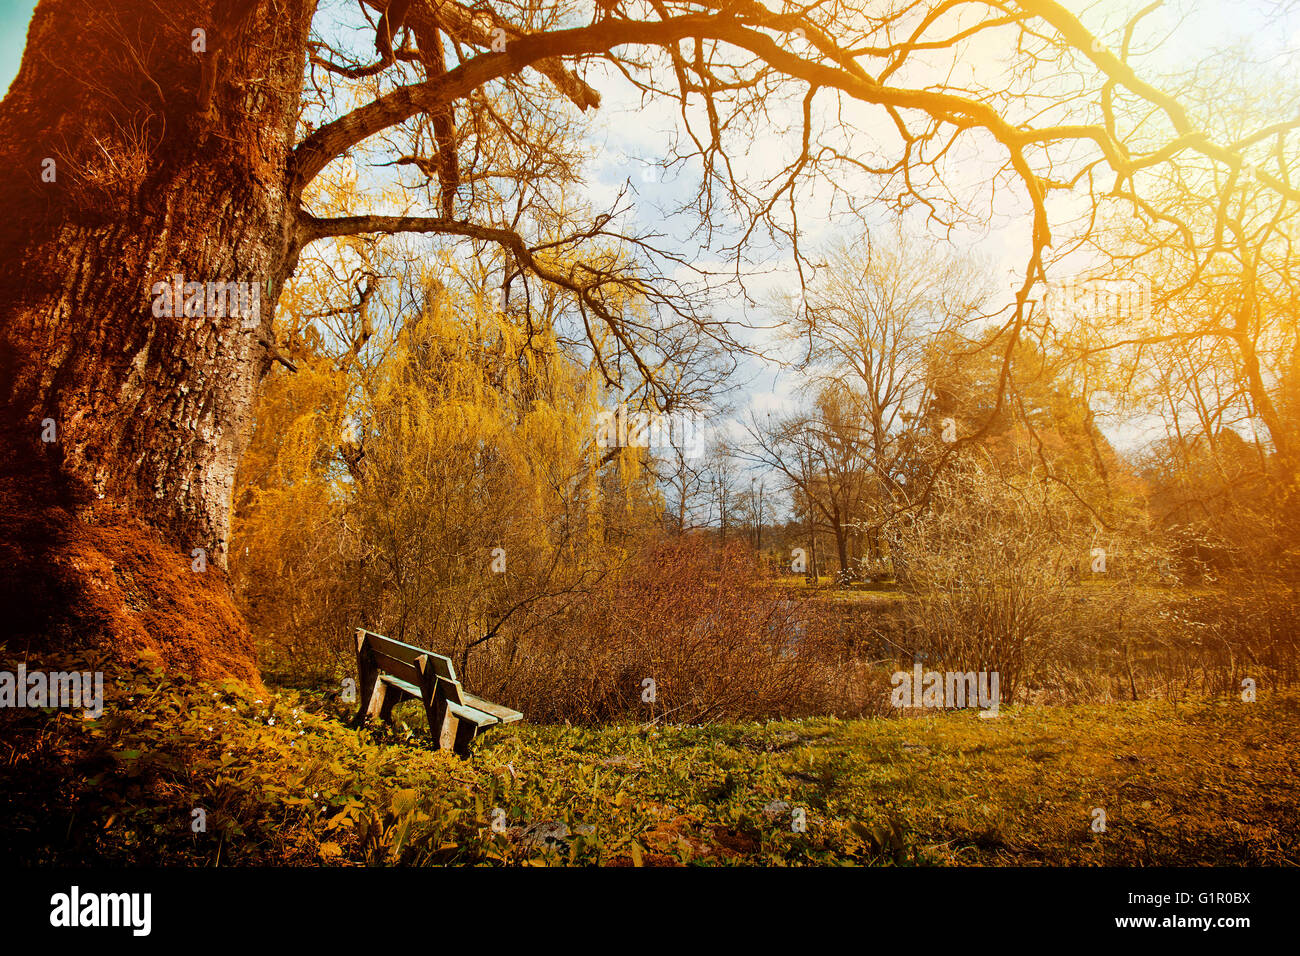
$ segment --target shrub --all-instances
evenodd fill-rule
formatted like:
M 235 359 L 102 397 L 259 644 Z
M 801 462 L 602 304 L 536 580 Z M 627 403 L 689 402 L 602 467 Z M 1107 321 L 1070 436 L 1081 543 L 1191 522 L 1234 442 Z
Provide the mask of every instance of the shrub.
M 834 666 L 809 624 L 807 606 L 768 585 L 748 552 L 739 544 L 723 549 L 699 537 L 663 539 L 633 562 L 617 579 L 611 578 L 587 603 L 511 648 L 507 642 L 471 660 L 473 684 L 489 696 L 516 703 L 535 721 L 597 722 L 632 717 L 646 720 L 695 723 L 751 717 L 808 714 L 836 709 L 827 679 Z

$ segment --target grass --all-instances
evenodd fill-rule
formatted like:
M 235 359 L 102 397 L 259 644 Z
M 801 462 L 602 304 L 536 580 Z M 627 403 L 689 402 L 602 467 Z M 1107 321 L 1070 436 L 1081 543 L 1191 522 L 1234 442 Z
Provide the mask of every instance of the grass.
M 112 673 L 103 717 L 93 721 L 68 711 L 5 710 L 0 775 L 6 806 L 0 830 L 0 856 L 27 863 L 212 864 L 601 864 L 605 865 L 1006 864 L 1296 864 L 1300 848 L 1300 696 L 1263 693 L 1255 704 L 1237 700 L 1003 709 L 995 720 L 964 713 L 849 721 L 822 719 L 696 727 L 573 727 L 520 724 L 486 733 L 469 762 L 430 749 L 416 729 L 353 731 L 341 722 L 349 707 L 333 693 L 283 689 L 263 692 L 195 681 L 143 667 Z M 1105 832 L 1092 831 L 1097 808 L 1105 811 Z

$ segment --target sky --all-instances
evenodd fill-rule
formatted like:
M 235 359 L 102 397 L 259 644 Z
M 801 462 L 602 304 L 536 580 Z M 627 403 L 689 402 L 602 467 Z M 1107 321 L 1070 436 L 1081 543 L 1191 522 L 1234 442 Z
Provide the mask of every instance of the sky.
M 668 220 L 663 213 L 689 195 L 695 183 L 693 170 L 685 169 L 663 179 L 647 180 L 642 172 L 664 155 L 681 120 L 667 103 L 644 105 L 636 91 L 614 74 L 601 75 L 597 66 L 589 78 L 602 93 L 603 103 L 592 121 L 589 137 L 594 153 L 587 180 L 588 195 L 597 210 L 611 202 L 618 189 L 628 182 L 637 193 L 632 225 L 660 229 L 683 239 L 688 222 Z M 1170 28 L 1180 13 L 1186 16 L 1173 41 L 1146 62 L 1150 69 L 1181 68 L 1215 50 L 1239 48 L 1261 61 L 1288 60 L 1293 67 L 1300 62 L 1300 16 L 1271 0 L 1171 0 L 1143 24 L 1150 37 Z M 1009 291 L 1013 273 L 1023 267 L 1028 238 L 1027 221 L 1010 190 L 995 200 L 989 226 L 960 235 L 958 240 L 989 263 L 992 271 L 1004 275 Z M 721 316 L 770 327 L 781 320 L 767 308 L 769 293 L 797 289 L 788 249 L 760 246 L 748 274 L 757 307 L 734 298 L 721 306 Z M 746 358 L 739 373 L 741 417 L 748 417 L 748 410 L 779 411 L 792 407 L 800 376 L 763 362 Z M 0 89 L 6 89 L 16 74 L 34 0 L 0 0 Z M 1096 31 L 1145 5 L 1146 0 L 1103 0 L 1087 3 L 1069 0 L 1068 4 Z M 827 222 L 809 221 L 808 245 L 814 247 L 842 234 Z M 774 158 L 761 144 L 736 161 L 756 171 Z M 1131 429 L 1110 436 L 1124 445 L 1134 445 L 1147 437 Z M 749 333 L 752 343 L 770 347 L 770 335 L 761 331 Z M 735 435 L 736 423 L 718 425 Z M 721 267 L 721 259 L 708 262 Z
M 0 0 L 0 89 L 7 90 L 18 70 L 27 30 L 35 4 L 34 0 Z
M 1165 7 L 1144 20 L 1138 36 L 1169 38 L 1158 50 L 1145 56 L 1143 70 L 1177 72 L 1213 52 L 1238 48 L 1263 63 L 1286 58 L 1294 69 L 1300 62 L 1300 16 L 1296 10 L 1281 10 L 1273 0 L 1167 0 Z M 644 104 L 634 90 L 612 78 L 595 84 L 602 92 L 601 122 L 593 134 L 603 146 L 594 164 L 592 195 L 610 197 L 629 175 L 646 201 L 641 208 L 644 224 L 656 223 L 656 210 L 689 193 L 694 180 L 638 184 L 635 177 L 640 158 L 653 162 L 664 154 L 681 119 L 669 103 Z M 957 233 L 957 245 L 987 263 L 991 273 L 1005 281 L 1005 301 L 1010 302 L 1013 284 L 1020 282 L 1029 246 L 1028 212 L 1013 190 L 1006 190 L 995 198 L 986 227 Z M 740 372 L 747 380 L 740 418 L 748 418 L 749 411 L 780 413 L 791 409 L 798 401 L 797 391 L 804 377 L 761 361 L 745 360 Z M 1114 35 L 1105 31 L 1145 7 L 1150 0 L 1104 0 L 1088 3 L 1066 1 L 1095 34 L 1109 41 Z M 770 249 L 770 258 L 755 269 L 751 293 L 765 289 L 795 290 L 798 284 L 786 249 Z M 1154 420 L 1102 424 L 1104 432 L 1119 448 L 1132 449 L 1163 435 L 1163 425 Z M 836 229 L 806 217 L 803 224 L 812 226 L 804 247 L 813 247 L 843 235 Z M 735 306 L 736 316 L 762 326 L 781 321 L 764 306 L 761 297 L 757 308 Z M 760 143 L 752 157 L 735 157 L 741 168 L 760 165 L 765 152 Z M 986 67 L 1003 54 L 991 41 Z M 972 167 L 969 185 L 976 189 L 983 171 Z M 740 437 L 735 420 L 726 430 L 734 437 Z M 760 333 L 756 343 L 767 345 Z

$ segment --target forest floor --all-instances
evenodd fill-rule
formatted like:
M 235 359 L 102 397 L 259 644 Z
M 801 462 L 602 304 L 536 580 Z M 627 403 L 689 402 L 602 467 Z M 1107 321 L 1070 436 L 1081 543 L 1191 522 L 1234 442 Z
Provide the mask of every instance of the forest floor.
M 970 712 L 848 721 L 821 719 L 692 727 L 511 725 L 481 737 L 469 762 L 430 749 L 419 729 L 354 731 L 344 724 L 348 706 L 331 693 L 196 681 L 144 667 L 110 674 L 103 715 L 93 720 L 70 710 L 0 709 L 0 859 L 33 864 L 570 864 L 587 865 L 776 864 L 1296 865 L 1300 857 L 1300 695 L 1262 693 L 1254 704 L 1231 699 L 1058 707 L 1003 707 L 998 718 L 980 719 Z M 76 661 L 46 662 L 49 669 L 71 669 Z M 0 655 L 0 670 L 14 671 L 17 662 Z

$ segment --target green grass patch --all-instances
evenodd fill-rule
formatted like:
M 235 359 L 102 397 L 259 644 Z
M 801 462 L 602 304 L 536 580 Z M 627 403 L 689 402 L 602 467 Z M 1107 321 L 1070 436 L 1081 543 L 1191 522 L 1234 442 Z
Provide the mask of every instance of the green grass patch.
M 1300 696 L 1262 693 L 1256 704 L 1234 700 L 1041 708 L 1004 708 L 995 720 L 964 713 L 851 721 L 821 719 L 699 727 L 572 727 L 517 724 L 480 737 L 470 762 L 432 750 L 418 727 L 355 731 L 344 725 L 350 709 L 334 692 L 281 689 L 257 694 L 240 685 L 197 682 L 142 666 L 109 674 L 104 714 L 94 721 L 68 710 L 5 709 L 0 788 L 7 804 L 0 832 L 0 856 L 28 864 L 376 864 L 609 865 L 1294 864 L 1298 862 Z M 86 662 L 45 662 L 48 669 L 84 669 Z M 1106 814 L 1105 832 L 1093 832 L 1095 808 Z

